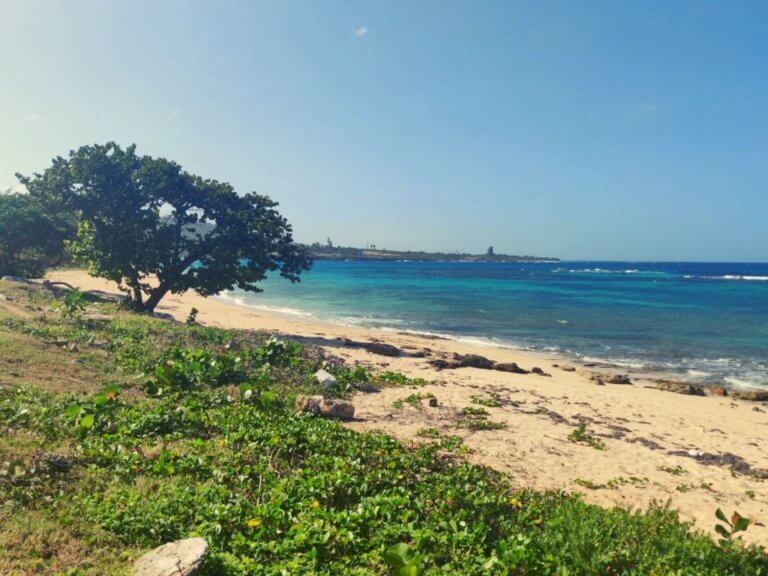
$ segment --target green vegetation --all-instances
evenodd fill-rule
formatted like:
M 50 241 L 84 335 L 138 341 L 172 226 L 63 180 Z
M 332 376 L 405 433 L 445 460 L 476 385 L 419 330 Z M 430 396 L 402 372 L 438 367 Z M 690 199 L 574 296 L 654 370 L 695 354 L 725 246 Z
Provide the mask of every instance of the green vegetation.
M 467 406 L 462 409 L 461 412 L 463 415 L 470 416 L 479 416 L 484 417 L 489 415 L 488 411 L 483 408 L 480 408 L 472 406 Z
M 673 466 L 675 467 L 669 466 L 659 466 L 657 470 L 663 471 L 675 476 L 679 476 L 687 473 L 687 471 L 679 465 Z
M 422 446 L 408 447 L 383 434 L 354 432 L 333 421 L 292 412 L 295 395 L 320 392 L 310 376 L 323 361 L 313 350 L 257 334 L 168 322 L 125 312 L 110 304 L 89 303 L 76 319 L 41 311 L 28 317 L 14 316 L 0 305 L 0 567 L 11 574 L 128 575 L 132 558 L 163 542 L 192 535 L 205 536 L 213 551 L 203 571 L 209 576 L 269 574 L 568 575 L 638 574 L 715 575 L 768 574 L 768 559 L 761 549 L 744 546 L 736 537 L 745 527 L 743 520 L 723 521 L 728 534 L 719 544 L 679 520 L 675 512 L 657 504 L 642 513 L 587 505 L 577 494 L 515 490 L 506 476 L 462 460 L 461 439 L 427 428 Z M 1 291 L 27 303 L 50 301 L 50 296 L 19 285 L 0 283 Z
M 582 421 L 575 430 L 570 433 L 567 438 L 570 442 L 585 444 L 590 446 L 598 450 L 605 450 L 606 447 L 604 442 L 590 433 L 586 431 L 586 426 Z
M 105 145 L 83 146 L 65 158 L 59 157 L 44 171 L 31 177 L 16 175 L 45 214 L 65 214 L 76 231 L 67 240 L 68 250 L 76 261 L 85 265 L 90 273 L 116 282 L 128 296 L 134 310 L 151 312 L 166 294 L 194 290 L 206 297 L 237 286 L 241 290 L 259 291 L 255 283 L 264 280 L 268 272 L 279 271 L 281 276 L 293 282 L 312 265 L 307 252 L 293 242 L 291 226 L 274 208 L 278 205 L 268 197 L 254 193 L 238 195 L 229 184 L 192 175 L 182 170 L 178 164 L 165 159 L 137 155 L 133 145 L 123 149 L 114 142 Z
M 502 407 L 502 402 L 500 398 L 497 394 L 493 394 L 487 397 L 476 395 L 471 396 L 471 399 L 474 404 L 476 404 L 487 407 Z

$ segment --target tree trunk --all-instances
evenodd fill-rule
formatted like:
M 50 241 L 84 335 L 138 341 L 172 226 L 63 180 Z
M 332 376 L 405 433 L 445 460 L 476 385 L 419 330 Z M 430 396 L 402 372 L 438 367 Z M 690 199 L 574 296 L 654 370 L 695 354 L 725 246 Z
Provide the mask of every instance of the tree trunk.
M 160 300 L 170 291 L 172 285 L 164 285 L 162 284 L 150 292 L 150 297 L 142 304 L 141 309 L 146 313 L 153 313 Z

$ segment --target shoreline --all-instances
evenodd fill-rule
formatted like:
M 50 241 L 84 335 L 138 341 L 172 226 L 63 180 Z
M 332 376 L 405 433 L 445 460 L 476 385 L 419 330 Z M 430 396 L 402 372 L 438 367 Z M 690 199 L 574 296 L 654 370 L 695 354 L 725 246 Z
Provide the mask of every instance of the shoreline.
M 184 322 L 192 307 L 199 309 L 198 322 L 226 328 L 263 331 L 321 347 L 352 365 L 360 363 L 375 371 L 392 371 L 428 381 L 417 389 L 395 386 L 353 396 L 357 418 L 347 426 L 358 431 L 378 430 L 407 443 L 420 442 L 423 429 L 434 429 L 443 435 L 458 435 L 468 450 L 467 460 L 505 472 L 519 488 L 581 492 L 587 501 L 604 506 L 645 508 L 652 502 L 668 502 L 685 519 L 711 534 L 717 507 L 730 515 L 734 510 L 754 520 L 744 540 L 768 545 L 768 439 L 768 405 L 725 396 L 680 394 L 657 389 L 655 382 L 626 370 L 580 364 L 558 355 L 465 343 L 440 337 L 329 323 L 310 317 L 288 315 L 188 293 L 167 295 L 157 310 Z M 532 373 L 522 374 L 473 367 L 438 369 L 431 361 L 451 361 L 455 354 L 479 354 L 497 363 L 515 363 L 527 370 L 537 367 L 550 376 Z M 499 401 L 486 408 L 489 420 L 500 425 L 496 430 L 469 430 L 458 425 L 463 409 L 489 397 Z M 70 270 L 50 273 L 51 281 L 65 281 L 84 290 L 116 294 L 115 284 Z M 377 354 L 355 343 L 389 343 L 404 353 L 395 357 Z M 570 437 L 581 424 L 605 446 L 600 450 Z M 632 384 L 611 384 L 606 374 L 604 382 L 593 379 L 595 372 L 630 374 Z M 429 406 L 418 397 L 412 405 L 398 402 L 412 394 L 435 396 L 438 406 Z

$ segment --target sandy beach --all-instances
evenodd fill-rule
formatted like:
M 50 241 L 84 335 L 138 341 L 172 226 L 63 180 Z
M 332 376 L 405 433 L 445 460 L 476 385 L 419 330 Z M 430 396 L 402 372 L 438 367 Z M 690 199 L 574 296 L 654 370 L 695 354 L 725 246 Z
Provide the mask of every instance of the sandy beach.
M 508 349 L 477 346 L 451 340 L 326 323 L 309 318 L 285 316 L 191 293 L 167 296 L 156 311 L 184 320 L 193 307 L 199 309 L 198 322 L 227 328 L 272 331 L 284 337 L 317 344 L 352 363 L 360 363 L 379 371 L 393 370 L 431 383 L 416 390 L 396 386 L 354 396 L 356 420 L 348 425 L 356 430 L 381 430 L 407 442 L 418 441 L 417 431 L 427 428 L 461 436 L 470 450 L 467 459 L 506 472 L 518 487 L 580 491 L 590 503 L 643 509 L 652 501 L 668 502 L 701 529 L 712 531 L 718 506 L 729 515 L 735 511 L 754 520 L 744 539 L 768 545 L 768 490 L 763 479 L 768 473 L 768 409 L 759 403 L 718 396 L 692 396 L 657 390 L 652 378 L 632 376 L 632 384 L 599 384 L 592 376 L 599 371 L 607 382 L 617 369 L 577 366 L 565 359 Z M 476 368 L 436 369 L 429 360 L 453 358 L 453 354 L 479 354 L 497 362 L 514 362 L 526 370 L 537 367 L 549 375 L 512 373 Z M 494 396 L 502 406 L 487 407 L 491 421 L 506 424 L 504 429 L 473 431 L 457 427 L 461 410 L 475 400 Z M 57 271 L 49 277 L 86 290 L 118 294 L 116 285 L 78 271 Z M 383 356 L 345 342 L 345 338 L 357 342 L 387 342 L 405 353 L 397 357 Z M 605 446 L 603 450 L 567 439 L 580 423 Z M 392 403 L 414 393 L 434 394 L 439 405 L 431 408 L 426 401 L 396 409 Z

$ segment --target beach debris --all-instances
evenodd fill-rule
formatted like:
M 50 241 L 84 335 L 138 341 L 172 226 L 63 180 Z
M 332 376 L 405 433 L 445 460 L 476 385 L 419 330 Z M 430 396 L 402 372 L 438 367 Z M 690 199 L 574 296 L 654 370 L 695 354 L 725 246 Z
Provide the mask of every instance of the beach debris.
M 737 399 L 752 401 L 760 401 L 758 402 L 768 401 L 768 390 L 739 390 L 731 393 L 731 397 Z
M 705 396 L 705 392 L 702 387 L 687 383 L 681 382 L 659 380 L 656 388 L 660 390 L 681 394 L 688 395 Z
M 324 388 L 328 390 L 336 389 L 337 385 L 337 380 L 335 376 L 329 372 L 324 369 L 321 369 L 316 372 L 313 375 L 314 380 Z
M 209 552 L 208 545 L 204 538 L 190 538 L 167 543 L 154 549 L 137 560 L 133 568 L 133 576 L 191 576 L 198 572 Z
M 538 367 L 532 367 L 531 369 L 531 373 L 539 375 L 548 377 L 552 375 L 551 374 L 544 372 L 542 368 Z
M 530 372 L 522 368 L 515 362 L 507 362 L 495 364 L 494 369 L 501 371 L 506 372 L 521 374 L 527 374 Z
M 456 354 L 454 355 L 456 367 L 469 367 L 483 369 L 493 369 L 495 362 L 483 356 L 475 354 L 470 354 L 464 355 Z
M 401 352 L 400 349 L 393 345 L 381 342 L 371 342 L 362 344 L 362 345 L 367 351 L 372 353 L 391 357 L 395 357 L 400 356 Z
M 733 472 L 739 473 L 761 479 L 768 479 L 768 469 L 755 468 L 742 457 L 728 452 L 720 454 L 707 453 L 696 449 L 687 450 L 667 451 L 667 455 L 691 458 L 704 465 L 728 468 Z
M 316 394 L 315 396 L 300 396 L 296 398 L 295 405 L 297 412 L 304 413 L 308 413 L 329 418 L 336 418 L 342 420 L 352 420 L 354 417 L 354 406 L 352 403 L 329 398 L 325 398 Z
M 632 384 L 631 380 L 628 375 L 620 374 L 615 374 L 609 378 L 606 383 L 613 384 Z

